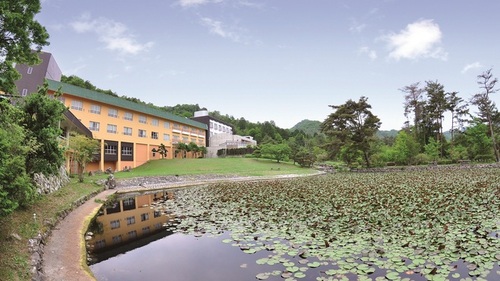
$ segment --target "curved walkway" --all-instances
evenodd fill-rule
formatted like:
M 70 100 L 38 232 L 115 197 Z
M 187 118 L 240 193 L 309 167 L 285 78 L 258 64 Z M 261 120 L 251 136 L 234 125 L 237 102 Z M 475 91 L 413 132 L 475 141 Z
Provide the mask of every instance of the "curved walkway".
M 97 199 L 105 200 L 107 196 L 115 192 L 115 190 L 105 190 L 78 207 L 70 213 L 54 228 L 49 237 L 44 248 L 43 261 L 44 280 L 56 281 L 63 280 L 82 281 L 95 280 L 91 275 L 82 268 L 83 258 L 82 249 L 84 225 L 86 219 L 94 214 L 100 208 L 101 204 L 94 201 Z
M 205 184 L 210 182 L 268 180 L 275 179 L 318 175 L 319 173 L 299 175 L 282 175 L 266 177 L 248 177 L 218 178 L 199 180 L 195 180 L 191 179 L 181 183 L 166 183 L 155 185 L 138 187 L 138 186 L 121 187 L 111 190 L 106 190 L 93 197 L 67 215 L 52 231 L 45 245 L 42 264 L 44 280 L 51 281 L 69 280 L 74 281 L 81 281 L 96 280 L 93 276 L 82 267 L 85 247 L 83 237 L 86 226 L 85 224 L 98 210 L 102 204 L 95 202 L 96 198 L 105 201 L 106 197 L 116 192 L 128 192 L 136 190 L 141 190 L 167 188 L 187 186 Z

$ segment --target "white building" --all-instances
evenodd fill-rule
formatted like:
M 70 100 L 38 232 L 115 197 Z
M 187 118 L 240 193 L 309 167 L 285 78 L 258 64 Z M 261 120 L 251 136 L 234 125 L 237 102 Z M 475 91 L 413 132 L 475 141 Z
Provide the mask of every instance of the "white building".
M 250 136 L 245 136 L 233 135 L 233 129 L 231 125 L 222 121 L 216 119 L 208 115 L 208 110 L 202 108 L 202 110 L 195 112 L 194 117 L 190 118 L 202 123 L 206 124 L 208 127 L 206 139 L 207 157 L 212 158 L 217 157 L 217 151 L 221 149 L 244 148 L 248 146 L 256 146 L 257 142 Z

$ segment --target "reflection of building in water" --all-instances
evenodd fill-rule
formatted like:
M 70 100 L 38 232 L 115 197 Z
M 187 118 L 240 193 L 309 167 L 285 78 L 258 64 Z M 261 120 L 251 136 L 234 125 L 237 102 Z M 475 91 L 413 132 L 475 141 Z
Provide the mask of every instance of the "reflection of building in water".
M 89 231 L 93 233 L 92 238 L 87 241 L 87 247 L 90 252 L 97 253 L 126 244 L 134 240 L 161 232 L 166 232 L 163 236 L 167 235 L 164 225 L 172 216 L 165 216 L 162 209 L 156 206 L 163 201 L 173 197 L 173 192 L 159 191 L 159 192 L 140 195 L 133 197 L 126 197 L 104 205 L 89 226 Z

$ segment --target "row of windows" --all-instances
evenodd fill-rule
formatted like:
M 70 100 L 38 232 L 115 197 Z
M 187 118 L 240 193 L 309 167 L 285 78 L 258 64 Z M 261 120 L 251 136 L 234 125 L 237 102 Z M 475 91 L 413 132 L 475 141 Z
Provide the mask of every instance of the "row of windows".
M 92 131 L 99 131 L 100 129 L 100 122 L 90 121 L 89 124 L 89 129 Z M 117 125 L 111 124 L 107 124 L 107 133 L 117 134 L 118 133 L 117 129 Z M 132 136 L 134 130 L 130 127 L 123 127 L 123 134 L 126 135 Z M 138 129 L 138 136 L 143 138 L 147 138 L 148 136 L 147 131 L 142 129 Z M 150 134 L 151 139 L 159 139 L 159 133 L 157 132 L 152 131 Z M 163 134 L 163 140 L 166 141 L 170 141 L 171 139 L 170 134 Z M 183 141 L 187 143 L 187 142 L 191 141 L 196 142 L 196 139 L 190 139 L 187 137 L 183 137 Z M 179 141 L 179 136 L 173 135 L 174 141 Z
M 114 220 L 110 222 L 111 229 L 115 229 L 120 228 L 120 220 Z M 135 216 L 130 216 L 125 219 L 128 226 L 129 225 L 135 224 Z M 144 213 L 142 214 L 141 215 L 141 222 L 149 220 L 149 213 Z M 155 212 L 155 214 L 155 219 L 157 216 Z
M 83 101 L 73 100 L 71 103 L 71 109 L 81 111 L 83 110 Z M 91 105 L 90 112 L 94 114 L 101 114 L 101 105 Z M 108 108 L 108 117 L 118 118 L 118 109 Z M 195 133 L 203 135 L 204 131 L 200 129 L 193 129 L 189 130 L 189 126 L 183 126 L 183 129 L 192 133 Z M 133 113 L 129 112 L 124 112 L 123 119 L 126 120 L 133 121 Z M 147 124 L 147 117 L 143 115 L 139 115 L 138 118 L 139 123 Z M 159 126 L 160 122 L 159 119 L 151 118 L 151 125 L 155 126 Z M 166 129 L 170 129 L 170 122 L 164 121 L 162 126 Z M 174 123 L 173 128 L 180 128 L 180 124 Z
M 221 124 L 216 123 L 212 121 L 210 123 L 210 129 L 221 131 L 225 133 L 230 133 L 232 132 L 232 128 L 228 126 Z

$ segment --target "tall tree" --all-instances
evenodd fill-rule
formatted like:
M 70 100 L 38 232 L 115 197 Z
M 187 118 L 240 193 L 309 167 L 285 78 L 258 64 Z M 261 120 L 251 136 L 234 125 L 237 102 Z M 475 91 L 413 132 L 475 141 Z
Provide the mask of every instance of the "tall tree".
M 321 125 L 321 131 L 331 138 L 330 144 L 327 146 L 335 151 L 330 151 L 330 155 L 338 154 L 343 146 L 348 146 L 350 150 L 358 150 L 362 152 L 366 166 L 370 167 L 371 144 L 374 140 L 375 133 L 377 132 L 381 124 L 380 119 L 370 111 L 371 105 L 367 103 L 367 98 L 363 96 L 356 102 L 352 100 L 348 100 L 345 104 L 339 105 L 329 105 L 335 111 L 329 115 Z
M 27 135 L 28 139 L 32 139 L 36 142 L 26 160 L 26 167 L 29 174 L 42 173 L 46 175 L 57 174 L 64 161 L 62 150 L 59 145 L 58 138 L 61 134 L 60 123 L 63 117 L 63 113 L 66 109 L 64 105 L 56 99 L 50 98 L 47 94 L 48 83 L 44 83 L 44 85 L 39 88 L 38 92 L 27 96 L 22 103 L 22 108 L 24 115 L 21 122 L 27 131 Z
M 491 99 L 490 95 L 495 93 L 499 90 L 496 88 L 496 83 L 498 82 L 498 78 L 493 78 L 492 69 L 490 69 L 477 76 L 478 80 L 477 82 L 482 90 L 482 92 L 475 94 L 472 98 L 471 103 L 477 106 L 479 111 L 479 117 L 484 120 L 488 124 L 489 132 L 492 140 L 492 144 L 496 160 L 498 162 L 500 161 L 500 157 L 495 137 L 495 132 L 493 124 L 493 117 L 496 113 L 497 110 L 495 104 Z
M 436 81 L 427 81 L 425 89 L 428 98 L 426 107 L 427 113 L 430 118 L 432 129 L 434 131 L 435 137 L 437 142 L 440 147 L 440 152 L 441 158 L 443 155 L 443 146 L 444 142 L 443 133 L 443 124 L 444 114 L 449 108 L 447 101 L 446 94 L 444 90 L 444 86 Z
M 34 65 L 39 63 L 38 53 L 32 52 L 33 47 L 36 51 L 40 51 L 42 47 L 48 45 L 48 40 L 49 36 L 44 27 L 34 19 L 35 15 L 39 13 L 41 9 L 41 5 L 39 0 L 2 0 L 0 3 L 0 91 L 12 94 L 17 94 L 15 83 L 20 77 L 19 73 L 14 69 L 14 63 Z
M 465 119 L 463 117 L 467 115 L 469 111 L 467 103 L 460 97 L 458 96 L 458 92 L 451 92 L 447 94 L 447 99 L 448 109 L 451 113 L 451 143 L 454 144 L 454 138 L 456 129 L 455 125 L 458 125 L 458 130 L 462 130 L 464 126 Z
M 406 86 L 400 89 L 404 94 L 405 92 L 404 113 L 405 117 L 409 118 L 410 115 L 413 114 L 413 123 L 415 136 L 419 135 L 418 134 L 418 124 L 422 117 L 423 94 L 425 90 L 419 87 L 420 82 L 416 82 L 408 86 Z

